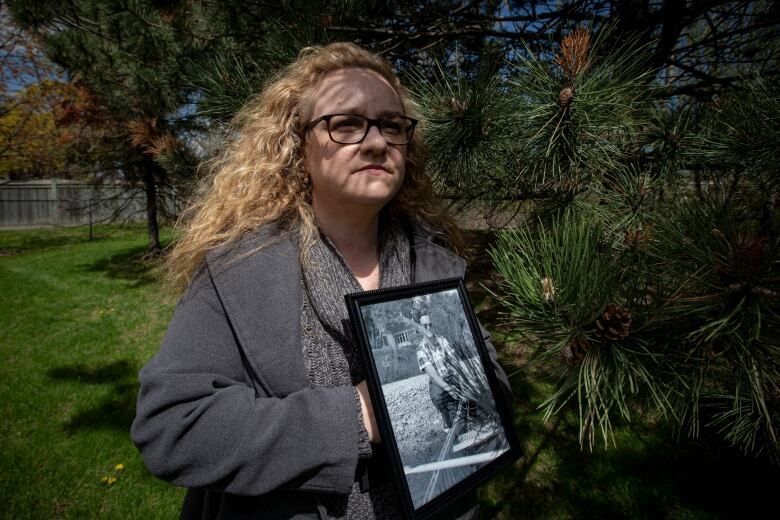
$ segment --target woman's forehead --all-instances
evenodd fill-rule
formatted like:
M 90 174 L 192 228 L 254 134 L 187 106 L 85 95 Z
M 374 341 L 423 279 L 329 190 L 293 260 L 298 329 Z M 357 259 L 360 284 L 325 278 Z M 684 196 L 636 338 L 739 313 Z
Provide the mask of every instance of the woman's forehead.
M 397 94 L 389 82 L 382 76 L 373 70 L 360 68 L 344 68 L 329 73 L 324 76 L 314 90 L 311 108 L 314 117 L 328 113 L 357 113 L 369 116 L 378 117 L 390 114 L 404 114 L 403 106 Z

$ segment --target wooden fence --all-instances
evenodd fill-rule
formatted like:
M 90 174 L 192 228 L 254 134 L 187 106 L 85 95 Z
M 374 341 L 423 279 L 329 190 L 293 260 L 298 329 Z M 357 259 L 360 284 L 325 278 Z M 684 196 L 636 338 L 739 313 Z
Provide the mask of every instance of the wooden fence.
M 136 187 L 123 183 L 97 186 L 79 181 L 48 179 L 44 180 L 0 182 L 0 227 L 75 226 L 101 223 L 143 221 L 146 216 L 146 199 L 142 187 Z M 177 207 L 175 195 L 168 195 L 160 198 L 159 203 L 164 213 L 177 214 Z

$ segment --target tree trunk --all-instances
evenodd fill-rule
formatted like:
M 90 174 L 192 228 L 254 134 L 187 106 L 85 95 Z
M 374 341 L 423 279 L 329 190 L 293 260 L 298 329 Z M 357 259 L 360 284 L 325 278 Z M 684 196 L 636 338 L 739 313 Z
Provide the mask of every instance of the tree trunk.
M 147 229 L 148 231 L 148 248 L 146 256 L 151 257 L 158 256 L 162 250 L 160 243 L 157 210 L 155 171 L 157 167 L 152 158 L 144 153 L 143 160 L 144 182 L 146 197 Z

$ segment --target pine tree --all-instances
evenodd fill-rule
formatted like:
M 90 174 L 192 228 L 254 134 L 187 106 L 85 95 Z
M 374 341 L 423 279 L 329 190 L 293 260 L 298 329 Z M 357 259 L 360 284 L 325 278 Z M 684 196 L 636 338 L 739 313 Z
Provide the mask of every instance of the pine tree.
M 778 87 L 758 79 L 705 105 L 659 100 L 645 48 L 629 45 L 607 49 L 585 29 L 574 29 L 563 39 L 554 61 L 526 54 L 506 72 L 481 77 L 469 87 L 445 81 L 419 90 L 432 146 L 432 168 L 440 185 L 458 188 L 484 187 L 479 197 L 522 202 L 532 212 L 521 226 L 501 232 L 490 254 L 502 278 L 502 298 L 510 323 L 554 375 L 556 385 L 542 406 L 548 418 L 574 401 L 579 411 L 581 442 L 592 446 L 597 431 L 608 444 L 613 420 L 647 416 L 664 419 L 693 436 L 708 427 L 744 451 L 778 460 L 780 415 L 780 319 L 778 263 Z
M 182 79 L 187 60 L 200 51 L 209 39 L 203 37 L 207 27 L 199 16 L 199 6 L 181 2 L 159 4 L 148 1 L 75 1 L 71 2 L 7 2 L 15 21 L 40 36 L 49 57 L 68 72 L 69 76 L 92 96 L 94 106 L 107 115 L 100 123 L 101 134 L 113 136 L 114 155 L 106 158 L 130 180 L 140 182 L 145 189 L 150 256 L 161 252 L 158 225 L 158 191 L 169 183 L 170 175 L 185 170 L 190 176 L 194 170 L 194 158 L 181 137 L 185 128 L 194 126 L 185 109 L 189 90 Z M 191 163 L 188 168 L 173 168 L 183 159 Z

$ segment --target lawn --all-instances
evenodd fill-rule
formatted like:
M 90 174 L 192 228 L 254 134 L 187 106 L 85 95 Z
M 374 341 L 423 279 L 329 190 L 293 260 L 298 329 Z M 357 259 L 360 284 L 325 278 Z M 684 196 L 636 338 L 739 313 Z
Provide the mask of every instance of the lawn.
M 128 436 L 137 390 L 136 372 L 157 349 L 174 305 L 160 290 L 158 266 L 140 259 L 145 249 L 145 228 L 99 227 L 89 242 L 86 229 L 0 231 L 0 414 L 0 488 L 4 518 L 177 518 L 183 491 L 153 478 L 145 469 Z M 780 470 L 744 457 L 710 439 L 676 441 L 670 431 L 640 423 L 623 427 L 616 432 L 617 448 L 580 451 L 574 414 L 568 412 L 545 424 L 536 408 L 547 388 L 542 371 L 529 362 L 528 352 L 511 340 L 512 334 L 501 325 L 498 306 L 475 280 L 492 280 L 488 262 L 477 259 L 470 288 L 483 321 L 493 331 L 516 396 L 516 425 L 526 456 L 479 491 L 485 518 L 746 518 L 773 509 Z M 483 249 L 490 235 L 480 234 L 478 251 Z
M 99 228 L 94 241 L 88 241 L 87 229 L 73 229 L 0 232 L 0 349 L 0 402 L 2 450 L 0 454 L 0 488 L 4 505 L 1 514 L 7 518 L 175 518 L 183 493 L 148 474 L 127 434 L 134 415 L 138 369 L 156 350 L 174 307 L 160 293 L 156 266 L 138 260 L 144 249 L 145 234 L 142 228 Z M 105 476 L 118 479 L 111 485 L 102 481 Z

